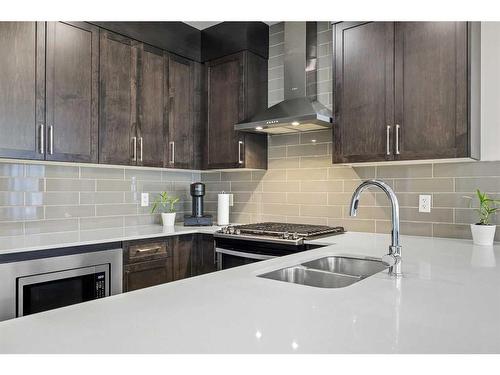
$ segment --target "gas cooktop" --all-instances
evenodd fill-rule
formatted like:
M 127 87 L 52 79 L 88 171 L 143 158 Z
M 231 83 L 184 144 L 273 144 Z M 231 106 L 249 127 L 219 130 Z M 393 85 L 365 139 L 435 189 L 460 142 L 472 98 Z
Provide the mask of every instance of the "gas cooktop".
M 335 227 L 320 225 L 315 225 L 288 223 L 267 222 L 261 223 L 230 226 L 224 227 L 215 233 L 215 237 L 224 237 L 237 239 L 276 242 L 288 242 L 301 243 L 306 239 L 310 239 L 330 235 L 344 233 L 344 227 Z

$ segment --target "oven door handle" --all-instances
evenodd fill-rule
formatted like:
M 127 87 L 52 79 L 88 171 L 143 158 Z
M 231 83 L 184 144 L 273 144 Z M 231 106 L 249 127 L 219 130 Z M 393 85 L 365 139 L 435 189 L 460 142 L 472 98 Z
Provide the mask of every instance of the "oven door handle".
M 276 257 L 276 256 L 260 254 L 242 252 L 220 248 L 216 248 L 216 252 L 222 254 L 230 255 L 249 259 L 262 260 L 272 259 Z

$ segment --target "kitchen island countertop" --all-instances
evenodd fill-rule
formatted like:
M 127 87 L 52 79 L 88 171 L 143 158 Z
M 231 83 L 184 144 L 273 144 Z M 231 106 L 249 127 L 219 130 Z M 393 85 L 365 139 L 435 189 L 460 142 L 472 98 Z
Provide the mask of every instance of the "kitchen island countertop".
M 472 241 L 402 236 L 404 278 L 393 279 L 384 271 L 345 288 L 323 289 L 260 278 L 256 275 L 332 254 L 362 255 L 379 257 L 386 253 L 390 235 L 351 232 L 316 241 L 330 246 L 187 279 L 7 321 L 0 322 L 0 353 L 500 353 L 500 246 L 487 247 L 473 246 Z

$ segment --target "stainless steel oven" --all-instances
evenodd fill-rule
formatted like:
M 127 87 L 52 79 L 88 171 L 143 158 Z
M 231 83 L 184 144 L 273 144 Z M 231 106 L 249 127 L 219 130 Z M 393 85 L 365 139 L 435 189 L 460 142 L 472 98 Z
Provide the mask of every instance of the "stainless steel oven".
M 217 261 L 217 266 L 219 270 L 230 268 L 312 249 L 322 246 L 316 245 L 306 244 L 305 240 L 340 234 L 344 233 L 344 227 L 333 227 L 318 225 L 314 225 L 287 223 L 265 222 L 261 223 L 238 225 L 230 225 L 222 228 L 214 233 Z
M 217 269 L 222 270 L 260 261 L 291 254 L 319 247 L 322 246 L 305 244 L 303 242 L 297 243 L 291 241 L 287 242 L 281 241 L 274 241 L 268 238 L 255 238 L 251 239 L 245 238 L 231 238 L 216 236 L 215 239 L 217 263 Z
M 110 250 L 98 251 L 59 256 L 49 256 L 43 258 L 14 261 L 0 264 L 0 320 L 23 316 L 105 297 L 122 292 L 122 249 L 112 249 Z

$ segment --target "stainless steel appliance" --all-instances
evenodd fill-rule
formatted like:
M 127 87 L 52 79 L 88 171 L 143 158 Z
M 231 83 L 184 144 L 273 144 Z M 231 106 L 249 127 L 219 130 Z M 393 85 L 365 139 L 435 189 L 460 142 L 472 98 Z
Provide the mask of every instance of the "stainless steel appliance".
M 303 132 L 332 128 L 333 118 L 331 111 L 317 100 L 317 71 L 318 61 L 317 22 L 285 22 L 284 27 L 284 100 L 244 121 L 235 125 L 235 130 L 247 132 L 277 134 Z
M 286 223 L 265 222 L 262 223 L 232 226 L 228 226 L 221 229 L 214 234 L 218 269 L 224 269 L 281 256 L 287 255 L 306 250 L 319 247 L 318 245 L 305 244 L 305 240 L 344 233 L 344 227 L 334 227 L 319 225 L 313 225 Z
M 212 226 L 212 215 L 204 215 L 204 202 L 203 198 L 205 194 L 205 186 L 202 182 L 198 182 L 190 184 L 190 194 L 192 197 L 192 215 L 186 215 L 184 218 L 184 226 Z
M 58 256 L 51 256 L 50 250 L 43 252 L 33 252 L 26 254 L 19 254 L 20 260 L 12 260 L 0 264 L 0 320 L 23 316 L 48 310 L 105 297 L 122 292 L 122 249 L 117 249 L 89 252 Z M 29 259 L 44 254 L 42 258 Z

